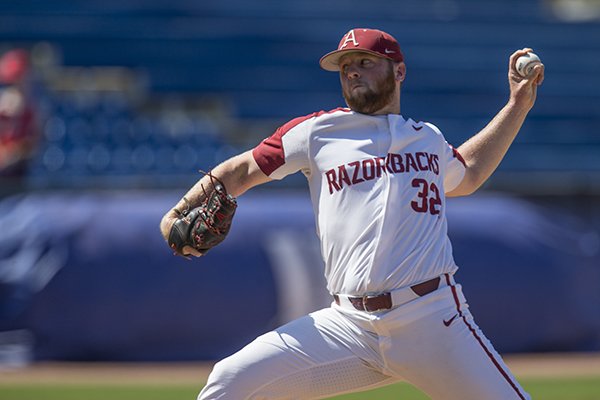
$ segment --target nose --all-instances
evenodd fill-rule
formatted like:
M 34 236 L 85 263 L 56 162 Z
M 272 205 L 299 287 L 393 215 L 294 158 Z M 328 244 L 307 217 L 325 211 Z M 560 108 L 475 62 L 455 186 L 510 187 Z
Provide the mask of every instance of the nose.
M 348 66 L 344 68 L 344 75 L 350 80 L 355 79 L 360 77 L 360 74 L 358 70 L 355 66 Z

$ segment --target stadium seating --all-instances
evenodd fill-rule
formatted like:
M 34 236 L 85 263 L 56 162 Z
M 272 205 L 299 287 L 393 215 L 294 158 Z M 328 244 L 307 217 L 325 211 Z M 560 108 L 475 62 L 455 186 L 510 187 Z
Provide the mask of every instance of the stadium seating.
M 243 124 L 258 120 L 273 121 L 273 127 L 291 117 L 343 105 L 336 77 L 318 68 L 317 59 L 332 48 L 343 33 L 353 26 L 371 26 L 390 31 L 398 38 L 404 50 L 409 72 L 403 91 L 403 113 L 415 119 L 425 119 L 437 124 L 454 145 L 474 134 L 504 103 L 508 94 L 505 75 L 508 54 L 520 47 L 532 46 L 547 65 L 547 77 L 537 103 L 500 172 L 575 170 L 594 181 L 600 171 L 599 142 L 596 130 L 600 120 L 600 77 L 597 73 L 600 62 L 600 23 L 562 23 L 543 2 L 532 0 L 487 1 L 465 0 L 395 2 L 380 0 L 350 7 L 340 0 L 321 2 L 315 0 L 283 2 L 152 0 L 142 2 L 103 1 L 71 2 L 64 0 L 30 6 L 31 1 L 1 3 L 0 36 L 13 43 L 48 41 L 60 48 L 64 67 L 123 66 L 148 77 L 150 97 L 173 92 L 218 98 L 230 106 L 231 118 Z M 213 165 L 222 155 L 236 152 L 236 144 L 211 131 L 208 135 L 199 128 L 188 133 L 199 138 L 194 150 L 184 147 L 185 135 L 175 144 L 158 124 L 137 117 L 137 109 L 117 101 L 86 105 L 87 109 L 63 102 L 56 105 L 47 122 L 55 125 L 58 117 L 65 125 L 64 137 L 49 142 L 34 170 L 36 176 L 79 167 L 92 174 L 128 170 L 135 174 L 182 172 L 191 165 L 175 165 L 171 153 L 189 154 L 197 151 L 196 167 Z M 74 143 L 88 135 L 86 145 Z M 560 154 L 567 155 L 563 162 L 556 162 Z M 62 158 L 66 159 L 59 169 L 55 164 Z M 243 140 L 253 144 L 259 137 Z M 148 147 L 138 146 L 141 139 Z M 131 131 L 126 136 L 119 129 Z

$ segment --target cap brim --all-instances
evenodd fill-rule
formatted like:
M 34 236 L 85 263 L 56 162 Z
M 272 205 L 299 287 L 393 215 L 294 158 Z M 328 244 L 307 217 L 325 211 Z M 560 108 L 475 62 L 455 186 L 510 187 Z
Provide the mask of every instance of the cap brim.
M 334 72 L 339 71 L 339 59 L 345 54 L 351 52 L 359 52 L 371 54 L 381 58 L 392 59 L 389 57 L 387 57 L 377 52 L 365 49 L 353 48 L 348 49 L 336 50 L 326 54 L 321 58 L 319 62 L 321 67 L 325 70 Z

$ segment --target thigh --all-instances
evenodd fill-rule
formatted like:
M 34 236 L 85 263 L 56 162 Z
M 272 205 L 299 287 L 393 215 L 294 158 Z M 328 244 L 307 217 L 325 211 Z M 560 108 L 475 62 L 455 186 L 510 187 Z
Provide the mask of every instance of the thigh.
M 529 399 L 529 395 L 524 391 L 490 342 L 476 324 L 461 291 L 460 285 L 450 287 L 438 294 L 439 301 L 424 302 L 425 312 L 422 318 L 416 318 L 409 324 L 402 327 L 401 332 L 395 328 L 389 349 L 393 353 L 390 358 L 395 360 L 397 369 L 405 379 L 425 392 L 433 399 L 455 400 L 486 399 L 492 400 Z
M 207 384 L 200 394 L 199 399 L 307 399 L 328 397 L 337 394 L 367 389 L 392 383 L 395 379 L 383 374 L 374 368 L 370 361 L 375 355 L 368 335 L 332 308 L 316 312 L 285 325 L 258 338 L 238 352 L 216 364 Z

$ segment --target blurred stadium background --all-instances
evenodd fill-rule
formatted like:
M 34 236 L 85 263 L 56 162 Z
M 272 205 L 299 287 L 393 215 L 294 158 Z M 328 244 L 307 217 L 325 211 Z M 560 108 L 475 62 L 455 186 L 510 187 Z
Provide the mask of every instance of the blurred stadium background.
M 240 198 L 240 208 L 228 241 L 200 260 L 189 261 L 173 257 L 157 230 L 160 218 L 198 178 L 198 169 L 206 170 L 230 156 L 250 148 L 289 118 L 343 105 L 337 75 L 320 70 L 317 62 L 350 27 L 376 27 L 393 33 L 404 50 L 409 72 L 401 102 L 404 116 L 436 123 L 455 146 L 482 128 L 507 100 L 507 57 L 518 48 L 531 46 L 546 64 L 546 80 L 540 90 L 537 103 L 497 173 L 476 196 L 448 201 L 448 218 L 461 280 L 479 324 L 502 353 L 600 351 L 600 3 L 592 0 L 375 0 L 369 1 L 113 0 L 0 1 L 0 50 L 25 49 L 31 58 L 28 82 L 39 128 L 39 138 L 25 175 L 0 177 L 0 365 L 19 366 L 35 361 L 180 361 L 213 360 L 232 353 L 257 335 L 331 302 L 323 287 L 322 267 L 307 190 L 300 175 L 260 188 Z

